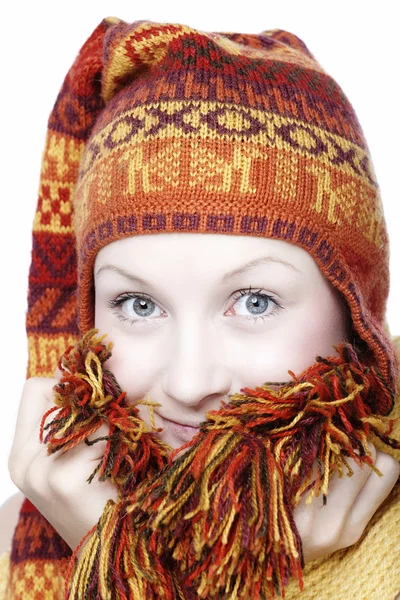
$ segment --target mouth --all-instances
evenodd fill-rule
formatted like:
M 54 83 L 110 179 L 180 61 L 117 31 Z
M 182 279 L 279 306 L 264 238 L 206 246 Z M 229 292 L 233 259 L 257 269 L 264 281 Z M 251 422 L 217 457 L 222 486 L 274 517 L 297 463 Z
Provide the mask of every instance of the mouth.
M 168 419 L 164 417 L 161 417 L 167 426 L 168 429 L 173 433 L 175 437 L 181 441 L 185 442 L 190 441 L 193 437 L 200 429 L 200 424 L 196 425 L 190 425 L 176 422 Z

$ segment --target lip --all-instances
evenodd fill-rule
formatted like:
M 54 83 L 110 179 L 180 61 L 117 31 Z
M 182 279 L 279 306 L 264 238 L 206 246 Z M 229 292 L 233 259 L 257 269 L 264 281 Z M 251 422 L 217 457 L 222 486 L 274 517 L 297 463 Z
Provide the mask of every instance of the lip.
M 168 428 L 173 434 L 177 439 L 183 442 L 188 442 L 198 433 L 199 429 L 199 424 L 195 425 L 191 425 L 179 423 L 171 420 L 164 417 L 161 417 L 163 421 L 164 421 L 168 424 Z
M 174 419 L 170 419 L 160 414 L 159 415 L 163 420 L 176 425 L 186 427 L 195 429 L 199 429 L 200 425 L 200 422 L 196 423 L 185 423 L 173 420 Z

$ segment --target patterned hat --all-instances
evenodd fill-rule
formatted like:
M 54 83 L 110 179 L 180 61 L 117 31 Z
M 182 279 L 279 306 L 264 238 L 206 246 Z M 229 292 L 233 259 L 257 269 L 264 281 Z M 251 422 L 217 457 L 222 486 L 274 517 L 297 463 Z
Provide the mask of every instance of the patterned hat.
M 52 375 L 58 357 L 71 342 L 94 326 L 93 264 L 101 247 L 127 236 L 171 232 L 211 233 L 272 238 L 295 244 L 310 253 L 323 274 L 339 292 L 351 311 L 355 339 L 377 366 L 394 399 L 399 366 L 385 318 L 389 284 L 389 243 L 380 194 L 367 143 L 353 108 L 337 82 L 327 74 L 302 41 L 292 33 L 274 28 L 258 34 L 208 33 L 178 24 L 137 21 L 131 24 L 108 17 L 96 29 L 81 50 L 66 77 L 50 117 L 34 229 L 27 326 L 30 339 L 30 363 L 27 375 Z M 390 413 L 392 401 L 373 408 L 382 414 Z

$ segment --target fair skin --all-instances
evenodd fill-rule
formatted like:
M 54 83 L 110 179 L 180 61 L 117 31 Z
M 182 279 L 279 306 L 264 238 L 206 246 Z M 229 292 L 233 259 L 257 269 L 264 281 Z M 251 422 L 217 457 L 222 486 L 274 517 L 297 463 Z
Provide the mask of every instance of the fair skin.
M 187 425 L 200 424 L 208 411 L 219 408 L 222 400 L 244 387 L 254 387 L 266 381 L 290 381 L 289 369 L 298 374 L 315 362 L 315 356 L 336 355 L 332 346 L 345 340 L 349 330 L 346 312 L 337 292 L 322 275 L 312 257 L 303 249 L 282 241 L 254 237 L 205 234 L 168 233 L 131 237 L 109 244 L 98 253 L 95 263 L 95 326 L 108 335 L 103 342 L 114 341 L 112 355 L 106 364 L 132 402 L 148 396 L 160 404 L 155 415 L 156 426 L 163 428 L 160 437 L 173 448 L 179 448 L 190 430 L 175 427 L 171 421 Z M 118 500 L 116 490 L 110 481 L 85 483 L 103 454 L 105 441 L 89 447 L 82 442 L 63 456 L 46 454 L 46 448 L 39 443 L 38 432 L 41 417 L 52 405 L 52 388 L 61 376 L 57 372 L 54 378 L 31 378 L 25 383 L 18 415 L 14 441 L 9 459 L 10 476 L 17 486 L 35 505 L 73 549 L 97 522 L 108 499 Z M 351 478 L 334 476 L 330 485 L 328 505 L 321 507 L 321 498 L 307 506 L 304 501 L 295 509 L 295 520 L 301 536 L 306 561 L 356 543 L 374 513 L 391 491 L 399 475 L 400 465 L 390 456 L 377 450 L 369 444 L 375 464 L 384 476 L 380 478 L 367 467 L 360 468 L 349 460 L 356 474 Z M 273 256 L 292 265 L 288 267 L 278 262 L 262 263 L 222 282 L 223 275 L 260 256 Z M 134 282 L 115 268 L 149 281 L 152 285 Z M 149 423 L 148 408 L 141 406 L 141 417 Z M 103 426 L 90 440 L 109 433 Z M 147 295 L 144 301 L 136 295 Z
M 251 387 L 265 381 L 289 381 L 288 368 L 299 373 L 314 362 L 317 354 L 325 355 L 334 353 L 332 346 L 346 337 L 346 322 L 338 296 L 321 276 L 311 256 L 300 248 L 278 240 L 244 237 L 179 233 L 149 235 L 124 239 L 109 245 L 98 253 L 94 267 L 96 292 L 95 315 L 96 326 L 118 342 L 107 365 L 134 401 L 148 393 L 151 399 L 163 403 L 156 413 L 156 426 L 163 427 L 161 438 L 175 449 L 183 444 L 164 417 L 186 424 L 199 424 L 209 410 L 217 409 L 223 399 L 245 386 Z M 221 284 L 221 279 L 227 272 L 263 255 L 274 255 L 293 265 L 297 270 L 276 262 L 261 264 Z M 149 306 L 152 311 L 145 322 L 145 309 L 136 301 L 137 309 L 133 310 L 134 299 L 127 299 L 122 306 L 111 309 L 107 303 L 127 291 L 147 294 L 154 300 Z M 251 287 L 253 292 L 261 289 L 283 307 L 278 307 L 271 301 L 262 301 L 260 315 L 255 323 L 256 310 L 245 308 L 250 294 L 241 297 L 236 291 Z M 120 273 L 103 269 L 108 263 L 154 283 L 155 289 L 132 283 Z M 146 409 L 142 407 L 142 419 L 147 417 Z M 127 321 L 121 323 L 116 312 Z M 134 318 L 138 321 L 131 325 L 129 318 Z M 140 260 L 132 261 L 133 256 L 140 256 Z

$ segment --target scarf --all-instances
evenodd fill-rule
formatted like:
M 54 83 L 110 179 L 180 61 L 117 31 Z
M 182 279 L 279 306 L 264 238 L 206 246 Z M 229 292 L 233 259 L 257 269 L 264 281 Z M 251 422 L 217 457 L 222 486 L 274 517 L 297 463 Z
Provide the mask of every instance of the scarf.
M 272 389 L 277 382 L 266 382 L 256 389 L 243 388 L 218 410 L 210 411 L 192 441 L 171 452 L 156 436 L 156 431 L 139 417 L 137 403 L 130 405 L 112 373 L 101 365 L 111 356 L 112 343 L 104 346 L 96 328 L 90 331 L 74 346 L 69 347 L 58 363 L 63 375 L 55 388 L 54 407 L 43 416 L 40 431 L 41 440 L 48 445 L 48 453 L 66 452 L 106 422 L 110 427 L 106 450 L 102 459 L 88 480 L 110 477 L 118 488 L 118 502 L 109 500 L 98 523 L 84 538 L 72 554 L 65 576 L 65 599 L 94 598 L 142 599 L 253 598 L 260 600 L 284 596 L 289 580 L 296 579 L 300 591 L 304 591 L 302 545 L 293 518 L 293 509 L 305 493 L 310 500 L 322 494 L 325 503 L 329 501 L 329 480 L 334 472 L 352 474 L 345 457 L 352 457 L 359 466 L 366 464 L 379 474 L 371 458 L 366 440 L 373 434 L 386 446 L 400 451 L 400 442 L 390 437 L 395 421 L 374 413 L 378 396 L 390 394 L 375 368 L 362 365 L 354 347 L 347 343 L 336 347 L 339 357 L 316 357 L 316 363 L 297 377 L 290 371 L 293 381 Z M 57 416 L 45 426 L 45 420 L 57 409 Z M 78 562 L 75 556 L 89 535 Z M 144 398 L 143 402 L 151 408 L 155 404 Z M 312 475 L 315 461 L 318 466 L 316 477 Z

